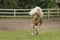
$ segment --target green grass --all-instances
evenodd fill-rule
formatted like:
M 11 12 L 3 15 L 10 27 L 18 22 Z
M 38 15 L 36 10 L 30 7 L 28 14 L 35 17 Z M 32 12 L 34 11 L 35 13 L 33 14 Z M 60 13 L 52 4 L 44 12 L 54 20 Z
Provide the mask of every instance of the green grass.
M 25 31 L 27 30 L 23 31 L 0 31 L 0 40 L 60 40 L 60 31 L 59 30 L 57 31 L 40 31 L 40 34 L 39 35 L 35 35 L 33 38 L 31 35 L 31 31 Z

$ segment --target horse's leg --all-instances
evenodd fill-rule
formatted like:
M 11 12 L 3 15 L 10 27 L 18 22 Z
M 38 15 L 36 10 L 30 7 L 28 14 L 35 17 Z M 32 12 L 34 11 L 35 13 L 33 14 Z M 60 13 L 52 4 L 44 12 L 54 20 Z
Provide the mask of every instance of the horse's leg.
M 42 19 L 40 19 L 40 22 L 37 27 L 36 31 L 37 33 L 35 34 L 39 34 L 39 30 L 42 23 Z
M 40 22 L 36 28 L 36 34 L 39 34 L 39 29 L 42 23 L 42 19 L 41 17 Z
M 40 24 L 39 27 L 42 23 L 42 18 L 40 18 Z
M 32 36 L 34 36 L 35 26 L 36 25 L 32 24 Z
M 39 34 L 39 24 L 36 28 L 36 34 Z

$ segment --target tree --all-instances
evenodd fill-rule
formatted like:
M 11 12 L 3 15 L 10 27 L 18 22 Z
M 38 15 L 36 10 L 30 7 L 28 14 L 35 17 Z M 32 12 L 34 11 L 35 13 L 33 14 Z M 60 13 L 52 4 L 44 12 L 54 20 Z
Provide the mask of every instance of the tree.
M 2 5 L 4 9 L 8 9 L 13 8 L 11 9 L 18 8 L 17 2 L 18 4 L 17 0 L 3 0 L 2 2 L 3 4 Z
M 58 6 L 56 2 L 54 1 L 56 0 L 0 0 L 0 8 L 9 9 L 25 9 L 29 8 L 27 9 L 34 8 L 36 6 L 38 6 L 42 8 L 58 8 Z

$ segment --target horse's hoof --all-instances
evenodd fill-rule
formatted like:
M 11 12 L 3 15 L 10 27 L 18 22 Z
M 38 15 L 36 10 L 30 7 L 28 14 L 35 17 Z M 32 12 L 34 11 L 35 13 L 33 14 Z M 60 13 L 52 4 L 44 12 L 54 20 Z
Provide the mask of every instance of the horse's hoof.
M 39 34 L 37 31 L 36 35 Z
M 32 37 L 34 37 L 33 35 Z
M 40 34 L 38 32 L 35 34 Z
M 35 34 L 32 34 L 32 38 L 34 35 Z

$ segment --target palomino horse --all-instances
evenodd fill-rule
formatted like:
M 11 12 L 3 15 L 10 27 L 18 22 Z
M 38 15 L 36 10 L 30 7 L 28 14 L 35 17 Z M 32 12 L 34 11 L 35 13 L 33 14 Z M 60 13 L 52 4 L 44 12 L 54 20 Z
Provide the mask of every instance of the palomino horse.
M 29 15 L 33 16 L 32 25 L 32 36 L 34 36 L 34 35 L 39 33 L 39 28 L 42 23 L 42 19 L 43 13 L 41 8 L 40 7 L 36 7 L 29 12 Z

